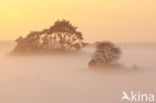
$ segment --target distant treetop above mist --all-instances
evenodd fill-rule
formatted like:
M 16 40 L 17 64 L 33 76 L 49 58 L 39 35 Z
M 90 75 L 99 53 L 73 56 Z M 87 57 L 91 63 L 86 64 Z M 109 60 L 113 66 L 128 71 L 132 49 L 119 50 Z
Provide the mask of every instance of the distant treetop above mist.
M 53 26 L 49 27 L 48 29 L 44 29 L 41 31 L 33 31 L 31 32 L 24 38 L 20 36 L 19 38 L 15 40 L 17 43 L 16 47 L 14 48 L 13 52 L 30 52 L 43 51 L 47 51 L 60 50 L 73 49 L 73 48 L 78 50 L 85 46 L 87 44 L 83 42 L 83 36 L 81 32 L 77 31 L 77 27 L 72 25 L 69 21 L 65 20 L 61 20 L 60 22 L 59 20 L 55 22 Z

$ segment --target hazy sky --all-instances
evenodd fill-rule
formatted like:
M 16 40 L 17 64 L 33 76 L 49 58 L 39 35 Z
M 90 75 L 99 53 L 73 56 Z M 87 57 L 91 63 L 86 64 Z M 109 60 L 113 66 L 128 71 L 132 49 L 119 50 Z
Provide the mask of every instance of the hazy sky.
M 25 36 L 31 31 L 37 30 L 41 30 L 50 26 L 58 19 L 66 19 L 71 21 L 73 25 L 78 26 L 80 31 L 84 34 L 86 40 L 90 42 L 96 41 L 107 40 L 121 42 L 127 41 L 131 41 L 131 42 L 135 41 L 142 42 L 140 41 L 151 42 L 156 42 L 156 0 L 1 0 L 0 3 L 0 39 L 7 40 L 12 40 L 16 38 L 20 35 Z

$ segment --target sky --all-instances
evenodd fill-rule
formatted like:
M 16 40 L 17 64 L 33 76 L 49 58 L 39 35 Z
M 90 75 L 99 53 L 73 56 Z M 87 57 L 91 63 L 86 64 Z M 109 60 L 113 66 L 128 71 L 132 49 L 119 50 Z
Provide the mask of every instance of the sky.
M 72 24 L 78 27 L 78 30 L 82 32 L 85 38 L 85 41 L 92 42 L 99 41 L 108 40 L 116 42 L 156 42 L 156 0 L 1 0 L 0 3 L 0 40 L 13 40 L 20 36 L 25 36 L 31 31 L 36 31 L 48 28 L 53 25 L 53 23 L 57 20 L 65 19 L 70 20 Z

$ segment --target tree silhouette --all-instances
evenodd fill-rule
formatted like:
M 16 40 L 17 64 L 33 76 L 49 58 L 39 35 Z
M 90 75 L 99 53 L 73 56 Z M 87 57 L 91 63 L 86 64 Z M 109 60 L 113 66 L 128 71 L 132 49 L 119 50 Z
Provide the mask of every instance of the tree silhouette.
M 73 48 L 78 49 L 80 49 L 86 45 L 87 44 L 83 42 L 83 38 L 84 39 L 81 32 L 77 31 L 77 27 L 73 26 L 69 21 L 65 20 L 59 21 L 59 20 L 55 22 L 53 26 L 52 25 L 49 29 L 45 29 L 41 31 L 35 31 L 31 32 L 28 36 L 24 38 L 20 36 L 19 38 L 15 40 L 17 42 L 17 46 L 14 49 L 15 52 L 36 51 L 48 51 L 56 49 L 64 50 Z
M 90 66 L 103 65 L 108 65 L 106 66 L 111 65 L 117 64 L 119 59 L 121 56 L 121 52 L 120 48 L 117 47 L 112 43 L 108 41 L 104 41 L 106 42 L 99 42 L 97 43 L 95 52 L 93 54 L 92 59 L 89 63 Z

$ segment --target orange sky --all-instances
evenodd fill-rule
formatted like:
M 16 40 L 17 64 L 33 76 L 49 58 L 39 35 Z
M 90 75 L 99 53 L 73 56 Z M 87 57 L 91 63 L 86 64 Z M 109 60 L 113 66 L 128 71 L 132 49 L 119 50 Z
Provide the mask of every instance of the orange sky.
M 31 31 L 37 30 L 41 30 L 50 26 L 58 19 L 66 19 L 71 21 L 73 25 L 78 26 L 80 31 L 84 34 L 86 41 L 92 42 L 96 41 L 107 40 L 121 42 L 129 41 L 130 42 L 156 42 L 156 4 L 156 0 L 94 0 L 96 1 L 90 0 L 51 0 L 6 0 L 2 1 L 0 1 L 0 40 L 13 40 L 20 35 L 25 36 Z

